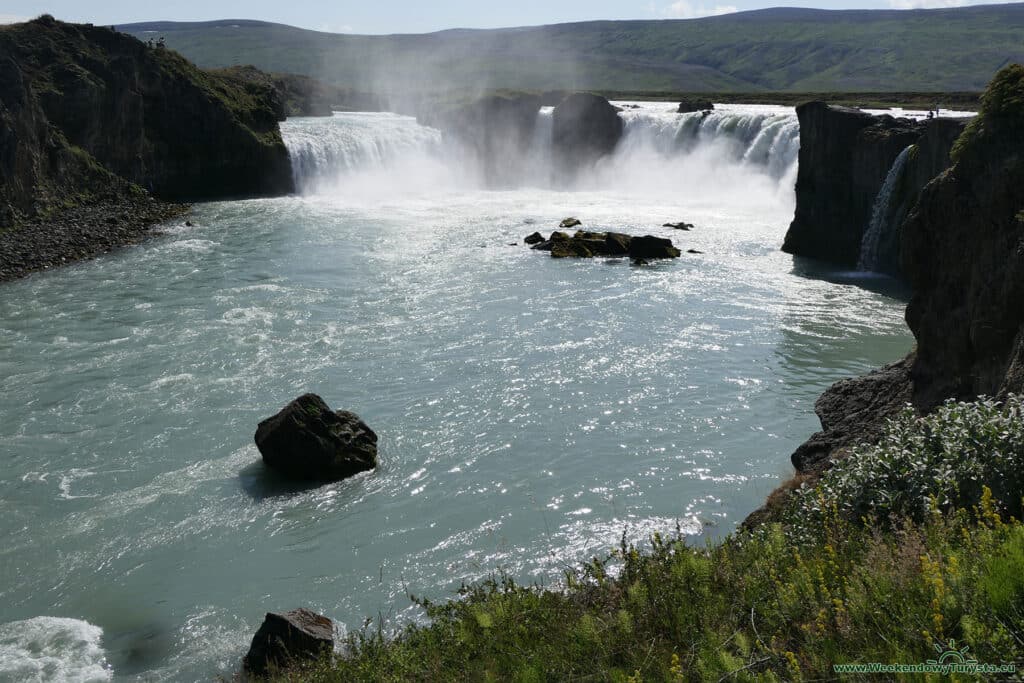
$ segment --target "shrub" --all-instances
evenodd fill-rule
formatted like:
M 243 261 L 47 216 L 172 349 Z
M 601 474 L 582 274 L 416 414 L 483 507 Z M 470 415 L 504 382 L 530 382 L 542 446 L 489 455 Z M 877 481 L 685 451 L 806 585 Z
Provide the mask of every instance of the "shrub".
M 933 505 L 945 511 L 975 504 L 981 499 L 983 487 L 988 486 L 1002 509 L 1018 510 L 1024 490 L 1024 426 L 1021 397 L 1011 395 L 1002 403 L 983 398 L 971 403 L 947 402 L 931 415 L 919 419 L 909 407 L 888 424 L 882 439 L 877 445 L 858 448 L 825 473 L 815 486 L 804 486 L 796 491 L 784 514 L 787 526 L 796 537 L 814 537 L 833 505 L 844 518 L 857 521 L 872 520 L 884 525 L 907 518 L 920 523 Z

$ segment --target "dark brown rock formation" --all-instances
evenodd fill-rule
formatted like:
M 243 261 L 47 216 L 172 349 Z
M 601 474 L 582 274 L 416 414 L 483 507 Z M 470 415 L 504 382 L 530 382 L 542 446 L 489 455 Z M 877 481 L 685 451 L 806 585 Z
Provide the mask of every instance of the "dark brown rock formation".
M 554 109 L 553 118 L 552 149 L 556 173 L 561 181 L 570 181 L 581 170 L 591 165 L 601 158 L 613 153 L 622 136 L 624 125 L 617 108 L 611 105 L 606 98 L 587 93 L 576 93 L 568 97 Z
M 317 614 L 309 610 L 300 608 L 281 614 L 268 612 L 263 623 L 253 638 L 250 648 L 243 661 L 243 669 L 248 675 L 262 677 L 300 661 L 315 659 L 333 650 L 334 644 L 333 622 L 328 618 Z
M 600 256 L 609 257 L 631 257 L 637 259 L 668 258 L 677 258 L 682 254 L 669 239 L 652 236 L 631 236 L 623 233 L 609 232 L 593 232 L 580 230 L 571 237 L 565 233 L 557 231 L 552 233 L 549 239 L 538 242 L 534 239 L 532 248 L 536 250 L 549 251 L 554 258 L 576 257 L 585 258 Z M 533 234 L 527 239 L 533 239 Z
M 312 481 L 332 481 L 346 478 L 375 467 L 377 455 L 377 436 L 356 414 L 346 411 L 332 411 L 320 397 L 314 394 L 306 394 L 291 402 L 277 414 L 261 422 L 255 434 L 255 442 L 267 466 L 293 479 Z
M 701 111 L 709 111 L 714 110 L 714 105 L 711 100 L 704 98 L 688 98 L 681 101 L 677 109 L 678 113 L 689 113 Z

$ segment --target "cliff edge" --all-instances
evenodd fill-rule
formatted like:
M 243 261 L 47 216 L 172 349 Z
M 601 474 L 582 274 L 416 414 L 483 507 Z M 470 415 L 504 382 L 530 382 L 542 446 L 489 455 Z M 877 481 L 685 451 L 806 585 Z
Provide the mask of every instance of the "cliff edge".
M 797 107 L 801 142 L 796 190 L 797 207 L 782 248 L 787 253 L 828 261 L 847 268 L 858 267 L 865 235 L 872 221 L 876 200 L 897 160 L 910 147 L 898 177 L 894 177 L 885 222 L 892 228 L 881 231 L 875 250 L 878 256 L 872 269 L 902 277 L 899 226 L 918 200 L 921 190 L 950 164 L 950 150 L 966 124 L 960 119 L 935 119 L 924 121 L 873 115 L 859 110 L 813 102 Z
M 914 292 L 906 310 L 906 320 L 918 343 L 906 358 L 867 375 L 836 382 L 814 405 L 823 429 L 798 448 L 791 458 L 798 476 L 771 496 L 767 505 L 747 518 L 747 526 L 768 519 L 788 489 L 818 475 L 839 458 L 848 456 L 853 445 L 877 440 L 887 419 L 910 403 L 919 414 L 929 414 L 948 399 L 971 400 L 981 396 L 1003 397 L 1024 391 L 1024 65 L 1009 65 L 998 73 L 982 98 L 981 110 L 955 142 L 950 157 L 954 164 L 927 184 L 901 228 L 902 269 Z
M 0 279 L 9 279 L 37 269 L 92 255 L 137 238 L 149 225 L 182 210 L 165 202 L 286 194 L 293 190 L 290 160 L 277 124 L 286 115 L 280 94 L 273 87 L 199 69 L 178 54 L 159 45 L 148 44 L 108 28 L 64 23 L 45 15 L 30 22 L 0 27 Z

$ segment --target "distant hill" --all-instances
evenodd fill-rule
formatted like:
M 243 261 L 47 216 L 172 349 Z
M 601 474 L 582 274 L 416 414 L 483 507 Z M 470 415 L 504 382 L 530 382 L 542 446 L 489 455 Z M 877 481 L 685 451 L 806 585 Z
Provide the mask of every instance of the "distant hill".
M 1024 59 L 1024 3 L 933 10 L 842 11 L 778 8 L 691 20 L 603 21 L 489 30 L 456 29 L 427 34 L 374 36 L 324 33 L 258 21 L 232 20 L 196 23 L 159 22 L 123 25 L 116 28 L 144 39 L 164 37 L 168 46 L 204 67 L 252 64 L 264 70 L 304 74 L 341 86 L 367 91 L 411 92 L 455 88 L 544 90 L 558 88 L 607 90 L 755 92 L 762 91 L 981 91 L 1000 66 Z

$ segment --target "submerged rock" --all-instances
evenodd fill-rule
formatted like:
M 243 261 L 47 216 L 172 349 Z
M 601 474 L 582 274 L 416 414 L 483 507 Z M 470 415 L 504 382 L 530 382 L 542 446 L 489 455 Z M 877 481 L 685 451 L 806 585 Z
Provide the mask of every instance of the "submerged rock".
M 377 466 L 377 435 L 354 413 L 342 410 L 332 411 L 320 397 L 314 394 L 306 394 L 291 402 L 277 414 L 261 422 L 255 434 L 255 442 L 267 466 L 291 478 L 315 481 L 333 481 L 343 479 Z
M 309 610 L 300 608 L 283 614 L 267 613 L 263 623 L 253 638 L 250 648 L 243 661 L 244 672 L 261 677 L 301 660 L 313 660 L 334 649 L 334 632 L 332 620 Z

